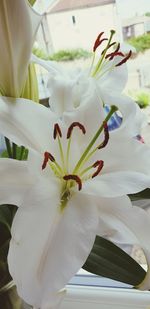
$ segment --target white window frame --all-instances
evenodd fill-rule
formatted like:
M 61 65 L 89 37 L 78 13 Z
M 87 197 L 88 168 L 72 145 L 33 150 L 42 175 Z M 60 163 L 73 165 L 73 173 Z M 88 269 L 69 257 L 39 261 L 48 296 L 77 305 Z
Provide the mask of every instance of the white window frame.
M 67 287 L 66 291 L 66 295 L 60 309 L 150 309 L 150 291 L 141 291 L 134 289 L 130 286 L 116 281 L 94 275 L 87 272 L 82 269 L 70 282 L 70 283 Z
M 66 296 L 61 306 L 61 309 L 150 309 L 150 292 L 144 291 L 138 291 L 133 289 L 107 288 L 100 287 L 78 286 L 68 286 Z

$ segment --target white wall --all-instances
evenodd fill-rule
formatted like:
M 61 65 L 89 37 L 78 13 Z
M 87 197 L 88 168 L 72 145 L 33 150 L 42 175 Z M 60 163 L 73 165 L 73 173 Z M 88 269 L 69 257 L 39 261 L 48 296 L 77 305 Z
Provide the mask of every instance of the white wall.
M 108 4 L 110 5 L 99 6 L 92 8 L 87 8 L 83 9 L 64 12 L 47 15 L 48 22 L 51 35 L 52 43 L 53 43 L 54 51 L 61 49 L 72 48 L 76 48 L 81 47 L 85 49 L 91 50 L 96 37 L 102 31 L 106 31 L 106 34 L 109 35 L 109 30 L 117 28 L 116 27 L 117 20 L 116 16 L 116 12 L 114 4 Z M 72 19 L 74 15 L 76 23 L 74 25 Z

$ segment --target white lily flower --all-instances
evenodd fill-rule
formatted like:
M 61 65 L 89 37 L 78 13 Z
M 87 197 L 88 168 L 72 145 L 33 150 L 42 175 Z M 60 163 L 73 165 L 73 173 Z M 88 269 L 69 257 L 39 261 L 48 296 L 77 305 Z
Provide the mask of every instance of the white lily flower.
M 27 73 L 27 70 L 30 59 L 32 48 L 36 33 L 41 20 L 41 15 L 37 14 L 28 3 L 28 0 L 0 0 L 0 36 L 1 40 L 0 49 L 0 91 L 1 95 L 9 96 L 14 97 L 19 97 L 23 88 Z
M 105 93 L 113 95 L 120 95 L 126 84 L 128 77 L 126 62 L 130 56 L 131 52 L 126 56 L 120 51 L 120 45 L 115 42 L 112 42 L 114 32 L 112 29 L 109 40 L 108 38 L 101 39 L 103 32 L 99 35 L 94 45 L 93 50 L 94 54 L 92 64 L 90 70 L 88 69 L 84 70 L 80 69 L 71 70 L 67 70 L 62 66 L 56 62 L 43 60 L 33 55 L 32 60 L 45 68 L 49 72 L 50 76 L 48 86 L 50 93 L 50 107 L 58 116 L 62 115 L 64 111 L 70 111 L 79 106 L 79 104 L 84 104 L 89 97 L 96 94 L 100 101 Z M 95 53 L 100 44 L 103 46 L 103 41 L 107 41 L 106 47 L 102 51 L 99 60 L 95 66 Z M 112 100 L 107 97 L 107 101 L 105 101 L 105 104 L 112 104 Z M 111 50 L 112 45 L 116 47 L 115 50 Z M 69 89 L 70 94 L 68 97 L 68 90 Z
M 26 146 L 30 149 L 28 162 L 19 162 L 15 160 L 0 159 L 0 174 L 3 181 L 0 187 L 0 202 L 10 202 L 20 206 L 13 222 L 12 233 L 8 258 L 10 272 L 16 284 L 20 296 L 28 303 L 37 308 L 45 309 L 56 308 L 64 294 L 62 290 L 74 274 L 82 267 L 90 252 L 97 234 L 104 236 L 109 234 L 111 240 L 119 244 L 122 236 L 130 243 L 139 243 L 145 252 L 148 264 L 150 266 L 150 219 L 143 210 L 132 206 L 125 194 L 134 193 L 150 186 L 150 148 L 133 138 L 137 129 L 142 125 L 142 120 L 139 116 L 140 112 L 137 106 L 124 97 L 120 103 L 122 115 L 129 115 L 128 119 L 123 120 L 120 128 L 108 133 L 107 122 L 115 109 L 114 105 L 105 119 L 102 105 L 96 95 L 92 95 L 86 103 L 81 105 L 73 111 L 64 113 L 61 119 L 48 109 L 25 99 L 0 98 L 0 131 L 17 144 Z M 144 284 L 145 289 L 150 287 L 150 275 L 148 272 Z M 130 115 L 134 115 L 134 123 Z

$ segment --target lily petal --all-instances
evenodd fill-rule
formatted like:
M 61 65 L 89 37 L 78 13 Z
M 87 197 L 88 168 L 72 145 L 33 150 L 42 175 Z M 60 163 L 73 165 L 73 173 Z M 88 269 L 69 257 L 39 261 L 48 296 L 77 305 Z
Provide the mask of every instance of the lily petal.
M 84 183 L 84 185 L 81 191 L 90 195 L 102 197 L 117 197 L 121 196 L 125 194 L 135 193 L 141 191 L 145 188 L 150 187 L 150 178 L 149 176 L 142 173 L 126 171 L 120 171 L 116 172 L 110 173 L 100 175 L 100 176 L 95 178 Z
M 150 218 L 144 210 L 138 207 L 132 205 L 128 197 L 123 195 L 122 197 L 110 199 L 101 199 L 99 204 L 100 218 L 99 231 L 101 236 L 102 233 L 101 220 L 106 223 L 108 233 L 110 241 L 119 242 L 122 237 L 122 235 L 126 237 L 126 242 L 131 245 L 135 244 L 139 244 L 144 251 L 147 261 L 149 268 L 150 266 L 150 237 L 149 239 L 150 231 Z M 145 279 L 141 285 L 139 285 L 139 288 L 144 289 L 150 289 L 150 272 L 148 272 Z
M 0 97 L 0 130 L 3 135 L 6 136 L 17 144 L 26 146 L 27 148 L 31 148 L 38 151 L 43 153 L 45 151 L 50 151 L 51 143 L 53 139 L 53 129 L 54 125 L 57 121 L 57 117 L 48 109 L 40 104 L 36 104 L 32 101 L 24 99 L 17 99 L 2 97 Z
M 145 116 L 141 111 L 138 105 L 130 98 L 124 95 L 114 94 L 110 94 L 102 89 L 101 88 L 101 92 L 99 92 L 99 94 L 103 102 L 108 105 L 116 105 L 122 115 L 123 119 L 121 126 L 118 129 L 122 135 L 130 136 L 134 137 L 139 134 L 141 133 L 141 129 L 145 124 L 146 126 L 146 120 Z
M 19 206 L 21 205 L 22 201 L 23 200 L 26 193 L 33 184 L 35 180 L 33 176 L 31 179 L 31 175 L 29 173 L 27 166 L 27 162 L 22 161 L 22 162 L 16 160 L 10 159 L 1 158 L 0 163 L 1 187 L 0 185 L 0 204 L 13 204 Z
M 18 211 L 13 222 L 12 231 L 12 237 L 8 259 L 10 272 L 16 284 L 20 296 L 27 302 L 38 308 L 44 309 L 48 303 L 50 308 L 55 302 L 57 305 L 57 294 L 71 278 L 80 268 L 84 263 L 93 245 L 95 238 L 98 221 L 97 207 L 93 204 L 92 199 L 84 197 L 78 194 L 72 196 L 64 210 L 60 211 L 60 190 L 57 182 L 52 181 L 47 176 L 41 183 L 39 178 L 37 185 L 31 188 L 31 192 L 24 201 L 22 206 Z M 60 300 L 58 296 L 58 301 Z
M 99 78 L 97 80 L 98 87 L 104 91 L 105 91 L 108 93 L 121 93 L 124 89 L 128 79 L 128 74 L 127 67 L 126 63 L 119 67 L 115 67 L 115 65 L 121 61 L 123 59 L 119 56 L 116 56 L 114 60 L 107 63 L 102 70 L 102 71 Z M 113 67 L 114 69 L 112 70 L 111 68 Z
M 150 147 L 145 144 L 142 143 L 134 138 L 128 138 L 124 136 L 122 136 L 118 130 L 115 130 L 115 132 L 110 132 L 110 136 L 109 141 L 106 148 L 101 149 L 100 153 L 98 154 L 100 157 L 104 162 L 104 167 L 102 172 L 106 174 L 107 172 L 128 171 L 132 171 L 144 173 L 148 176 L 150 169 L 150 159 L 149 161 L 150 153 Z M 110 153 L 111 155 L 111 160 L 110 157 Z
M 37 29 L 41 20 L 41 16 L 35 13 L 33 9 L 28 5 L 28 1 L 12 0 L 14 1 L 4 0 L 0 0 L 0 35 L 1 39 L 0 50 L 0 90 L 1 94 L 14 97 L 19 97 L 26 77 L 28 64 L 29 62 L 33 43 Z

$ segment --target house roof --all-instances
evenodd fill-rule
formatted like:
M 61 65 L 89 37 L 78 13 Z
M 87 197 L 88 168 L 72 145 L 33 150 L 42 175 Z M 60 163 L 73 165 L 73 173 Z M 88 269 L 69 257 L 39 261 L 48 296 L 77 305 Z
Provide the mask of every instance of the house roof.
M 115 3 L 115 0 L 59 0 L 52 8 L 49 12 L 50 14 L 53 13 L 57 13 L 59 12 L 73 10 L 86 8 L 98 6 L 109 4 Z

